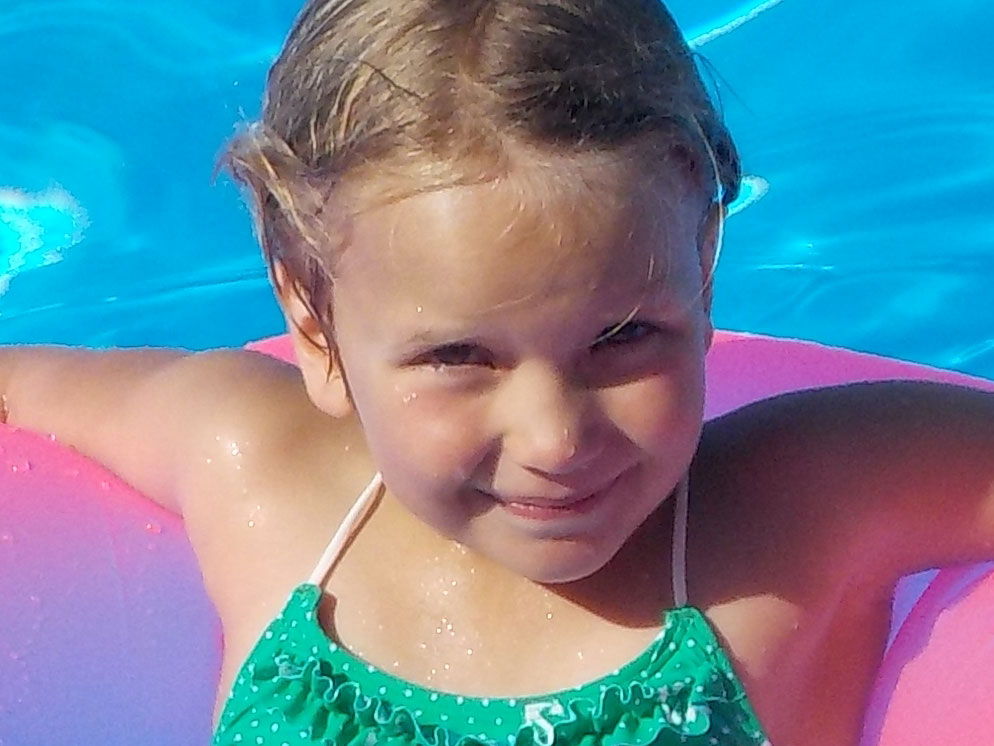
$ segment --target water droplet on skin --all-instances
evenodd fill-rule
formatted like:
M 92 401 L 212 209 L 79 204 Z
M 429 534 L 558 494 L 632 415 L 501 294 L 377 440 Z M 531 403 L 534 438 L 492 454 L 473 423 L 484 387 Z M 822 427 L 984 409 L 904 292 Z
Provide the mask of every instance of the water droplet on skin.
M 420 314 L 421 313 L 423 313 L 423 307 L 419 305 L 416 308 L 416 312 Z
M 108 491 L 110 490 L 110 486 L 109 482 L 105 481 L 101 481 L 100 484 L 100 488 L 104 491 Z
M 40 605 L 41 601 L 40 597 L 36 596 L 38 595 L 29 595 L 29 599 L 32 604 L 32 605 L 36 606 Z
M 349 445 L 345 445 L 344 448 L 344 452 L 348 452 L 350 451 L 350 447 Z
M 259 519 L 262 508 L 262 504 L 256 504 L 250 512 L 248 518 L 247 524 L 249 528 L 253 528 L 257 523 L 257 519 Z
M 205 460 L 206 464 L 210 465 L 211 464 L 213 463 L 213 459 L 211 458 L 206 458 Z
M 546 615 L 546 619 L 549 620 L 553 619 L 553 614 L 552 612 L 548 612 Z
M 473 654 L 473 649 L 469 648 L 470 649 L 467 649 L 466 653 L 468 656 L 472 656 Z
M 55 442 L 57 441 L 57 437 L 54 433 L 50 433 L 47 435 L 47 439 L 51 442 Z
M 162 529 L 161 525 L 151 522 L 146 522 L 144 527 L 146 532 L 155 535 L 161 534 Z
M 419 646 L 422 649 L 427 649 L 427 644 L 425 643 L 420 643 Z
M 402 397 L 402 401 L 404 404 L 408 404 L 417 399 L 417 392 L 410 392 Z
M 14 541 L 14 537 L 10 534 L 6 533 L 0 536 L 0 543 L 8 544 L 12 544 Z

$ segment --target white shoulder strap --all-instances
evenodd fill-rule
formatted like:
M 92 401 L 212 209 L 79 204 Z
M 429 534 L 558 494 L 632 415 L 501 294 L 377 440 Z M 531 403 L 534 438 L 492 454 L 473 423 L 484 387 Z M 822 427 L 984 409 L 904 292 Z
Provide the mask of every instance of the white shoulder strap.
M 687 579 L 687 562 L 686 558 L 689 504 L 689 478 L 685 477 L 678 484 L 675 491 L 674 526 L 672 541 L 672 573 L 673 595 L 676 606 L 685 606 L 688 602 Z
M 325 579 L 339 559 L 348 545 L 357 533 L 363 522 L 377 503 L 382 493 L 382 475 L 377 472 L 351 508 L 336 531 L 311 575 L 308 582 L 319 587 L 323 586 Z

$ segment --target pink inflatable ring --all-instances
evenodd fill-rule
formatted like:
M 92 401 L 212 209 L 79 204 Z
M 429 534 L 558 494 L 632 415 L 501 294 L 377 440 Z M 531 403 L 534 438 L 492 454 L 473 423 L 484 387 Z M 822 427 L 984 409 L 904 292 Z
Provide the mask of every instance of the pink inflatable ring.
M 95 744 L 102 746 L 207 746 L 222 645 L 219 625 L 179 519 L 155 506 L 107 471 L 45 436 L 0 426 L 0 746 Z M 868 714 L 863 743 L 896 746 L 975 743 L 994 718 L 994 564 L 929 572 L 904 580 L 895 595 L 891 642 L 881 667 Z M 720 332 L 708 360 L 708 418 L 756 400 L 789 391 L 848 382 L 890 379 L 938 380 L 994 390 L 994 384 L 953 373 L 810 343 Z M 279 336 L 250 346 L 289 361 L 292 356 L 287 339 Z

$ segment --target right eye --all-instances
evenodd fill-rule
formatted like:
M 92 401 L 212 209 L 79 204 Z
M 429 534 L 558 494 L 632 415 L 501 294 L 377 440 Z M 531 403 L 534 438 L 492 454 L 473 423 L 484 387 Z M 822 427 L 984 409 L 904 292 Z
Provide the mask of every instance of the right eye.
M 441 346 L 423 354 L 416 359 L 415 364 L 425 365 L 438 370 L 450 368 L 477 366 L 494 367 L 493 356 L 485 349 L 473 344 L 453 344 Z

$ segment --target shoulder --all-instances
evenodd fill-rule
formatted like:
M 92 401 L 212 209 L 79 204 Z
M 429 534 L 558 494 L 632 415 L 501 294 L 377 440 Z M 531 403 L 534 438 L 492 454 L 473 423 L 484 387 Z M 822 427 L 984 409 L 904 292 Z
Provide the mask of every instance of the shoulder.
M 756 537 L 785 547 L 799 567 L 822 564 L 840 579 L 879 583 L 887 587 L 901 575 L 928 567 L 965 561 L 981 552 L 994 535 L 994 528 L 980 519 L 991 503 L 990 485 L 994 477 L 994 397 L 989 393 L 942 384 L 906 381 L 855 384 L 793 393 L 753 404 L 707 424 L 701 450 L 718 476 L 714 484 L 756 529 Z
M 175 412 L 186 412 L 190 417 L 182 426 L 189 438 L 189 444 L 205 458 L 222 457 L 223 464 L 231 460 L 223 457 L 246 455 L 245 447 L 257 453 L 294 445 L 293 441 L 313 435 L 314 428 L 327 428 L 332 421 L 314 406 L 307 396 L 299 370 L 295 367 L 261 354 L 242 350 L 213 350 L 183 357 L 163 372 L 150 386 L 159 402 L 173 400 Z
M 858 543 L 859 518 L 852 512 L 860 476 L 849 452 L 866 411 L 858 405 L 867 392 L 848 387 L 797 392 L 756 402 L 706 424 L 692 479 L 701 501 L 699 516 L 727 536 L 719 552 L 724 566 L 738 568 L 742 578 L 730 580 L 735 588 L 762 579 L 759 593 L 793 600 L 801 604 L 816 603 L 819 596 L 832 595 L 856 570 L 848 566 Z M 807 600 L 798 598 L 801 587 Z
M 190 397 L 185 408 L 196 413 L 189 424 L 184 461 L 176 475 L 185 526 L 202 571 L 207 589 L 223 617 L 251 614 L 253 605 L 264 604 L 266 613 L 305 577 L 360 488 L 354 486 L 367 476 L 361 431 L 352 420 L 335 420 L 316 408 L 309 400 L 297 368 L 252 352 L 228 350 L 203 353 L 185 358 L 162 384 L 178 396 Z
M 212 350 L 179 358 L 148 381 L 135 406 L 148 406 L 160 416 L 158 427 L 175 431 L 174 489 L 185 521 L 194 516 L 208 483 L 217 500 L 225 494 L 223 487 L 235 471 L 246 475 L 269 468 L 270 461 L 282 452 L 293 452 L 297 440 L 303 439 L 328 420 L 309 402 L 298 369 L 264 355 L 242 350 Z
M 260 353 L 237 349 L 217 349 L 189 354 L 176 359 L 172 366 L 163 370 L 158 385 L 167 388 L 174 388 L 188 397 L 205 400 L 210 399 L 218 403 L 241 397 L 252 392 L 259 393 L 280 394 L 296 388 L 303 392 L 299 370 L 293 366 Z

